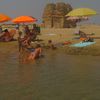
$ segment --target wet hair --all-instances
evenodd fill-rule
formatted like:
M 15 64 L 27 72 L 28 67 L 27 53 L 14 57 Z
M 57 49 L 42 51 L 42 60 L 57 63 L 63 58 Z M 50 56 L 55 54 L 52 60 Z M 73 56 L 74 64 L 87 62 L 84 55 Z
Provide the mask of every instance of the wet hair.
M 52 40 L 48 40 L 48 43 L 52 43 Z

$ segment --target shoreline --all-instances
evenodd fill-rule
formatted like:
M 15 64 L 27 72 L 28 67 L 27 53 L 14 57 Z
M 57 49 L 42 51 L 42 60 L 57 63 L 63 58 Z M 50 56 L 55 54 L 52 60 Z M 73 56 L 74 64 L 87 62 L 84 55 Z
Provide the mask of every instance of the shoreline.
M 73 39 L 76 37 L 74 33 L 76 29 L 77 28 L 70 28 L 66 29 L 68 28 L 60 29 L 56 29 L 52 28 L 54 29 L 42 29 L 41 34 L 43 34 L 39 36 L 39 38 L 44 40 L 44 43 L 48 43 L 47 42 L 50 38 L 54 43 L 55 44 L 64 43 L 66 41 L 71 41 L 72 43 L 73 44 L 78 43 L 81 41 L 78 39 Z M 74 55 L 87 55 L 100 56 L 100 39 L 98 38 L 93 40 L 96 42 L 96 43 L 89 46 L 83 47 L 78 47 L 80 48 L 76 47 L 71 47 L 68 45 L 63 46 L 63 47 L 65 50 L 67 54 Z M 82 26 L 81 25 L 80 30 L 86 33 L 87 34 L 95 33 L 96 34 L 92 36 L 96 37 L 100 37 L 100 26 L 98 25 L 90 25 L 92 26 L 88 25 L 90 26 L 86 25 L 88 26 Z M 59 46 L 58 50 L 60 48 Z
M 79 39 L 75 39 L 73 38 L 78 37 L 74 35 L 75 28 L 71 28 L 67 29 L 68 28 L 60 29 L 56 29 L 52 28 L 54 29 L 41 29 L 41 34 L 36 38 L 44 41 L 39 41 L 40 44 L 47 44 L 48 40 L 52 40 L 54 44 L 58 44 L 63 43 L 67 41 L 71 41 L 72 44 L 79 43 L 80 41 Z M 100 56 L 100 39 L 94 39 L 94 40 L 96 43 L 89 46 L 83 47 L 70 47 L 69 45 L 59 46 L 58 47 L 59 50 L 63 50 L 66 54 L 71 55 L 89 55 L 96 56 Z M 5 52 L 5 53 L 11 50 L 13 50 L 17 51 L 17 48 L 16 48 L 18 44 L 17 45 L 17 41 L 12 41 L 14 42 L 0 42 L 0 46 L 1 46 L 0 50 L 1 54 L 3 52 Z M 79 27 L 81 28 L 79 29 L 87 34 L 91 34 L 93 31 L 95 34 L 94 36 L 96 37 L 100 37 L 100 26 L 96 26 L 90 25 L 92 26 L 85 26 Z
M 49 50 L 52 51 L 58 51 L 56 52 L 60 51 L 63 52 L 68 55 L 85 55 L 96 56 L 100 56 L 100 47 L 98 47 L 94 45 L 86 47 L 79 47 L 81 48 L 75 47 L 70 47 L 69 45 L 65 45 L 63 46 L 58 47 L 60 46 L 58 46 L 56 50 L 48 49 L 44 47 L 43 46 L 43 50 L 44 52 Z M 18 41 L 14 42 L 16 41 L 12 42 L 4 43 L 0 43 L 0 45 L 2 49 L 0 49 L 0 51 L 2 54 L 6 54 L 7 53 L 8 55 L 8 52 L 13 52 L 11 51 L 16 52 L 18 52 L 18 49 L 15 48 L 18 47 L 17 42 Z

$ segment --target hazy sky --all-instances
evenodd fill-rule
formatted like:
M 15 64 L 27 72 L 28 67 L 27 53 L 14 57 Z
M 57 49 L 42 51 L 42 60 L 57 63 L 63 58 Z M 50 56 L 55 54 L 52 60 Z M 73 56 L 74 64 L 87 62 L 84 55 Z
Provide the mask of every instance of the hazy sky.
M 100 0 L 0 0 L 0 12 L 8 15 L 12 17 L 13 18 L 17 16 L 24 15 L 28 15 L 33 16 L 39 19 L 41 19 L 43 10 L 46 4 L 50 2 L 54 2 L 52 3 L 58 2 L 62 2 L 69 3 L 71 4 L 73 8 L 85 7 L 94 9 L 95 10 L 99 13 L 100 13 Z M 99 15 L 92 17 L 90 21 L 90 22 L 95 23 L 99 23 L 100 25 L 100 15 Z

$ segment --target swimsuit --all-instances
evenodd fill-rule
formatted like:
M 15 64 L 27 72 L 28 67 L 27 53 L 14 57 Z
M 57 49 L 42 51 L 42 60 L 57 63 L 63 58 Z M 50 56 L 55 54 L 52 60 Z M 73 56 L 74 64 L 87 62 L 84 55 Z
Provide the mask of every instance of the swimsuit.
M 30 52 L 34 52 L 36 50 L 33 48 L 27 48 Z

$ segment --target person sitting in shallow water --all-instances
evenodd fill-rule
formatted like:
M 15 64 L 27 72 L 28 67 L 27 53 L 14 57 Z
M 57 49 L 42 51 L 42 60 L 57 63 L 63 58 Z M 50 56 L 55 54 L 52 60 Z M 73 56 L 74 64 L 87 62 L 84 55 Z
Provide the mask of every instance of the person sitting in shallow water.
M 56 48 L 53 43 L 52 40 L 48 40 L 48 42 L 47 47 L 52 49 L 56 49 Z
M 29 55 L 28 60 L 34 60 L 40 57 L 42 52 L 42 49 L 40 44 L 37 44 L 36 48 L 35 49 L 31 47 L 29 48 L 28 48 L 30 52 Z

